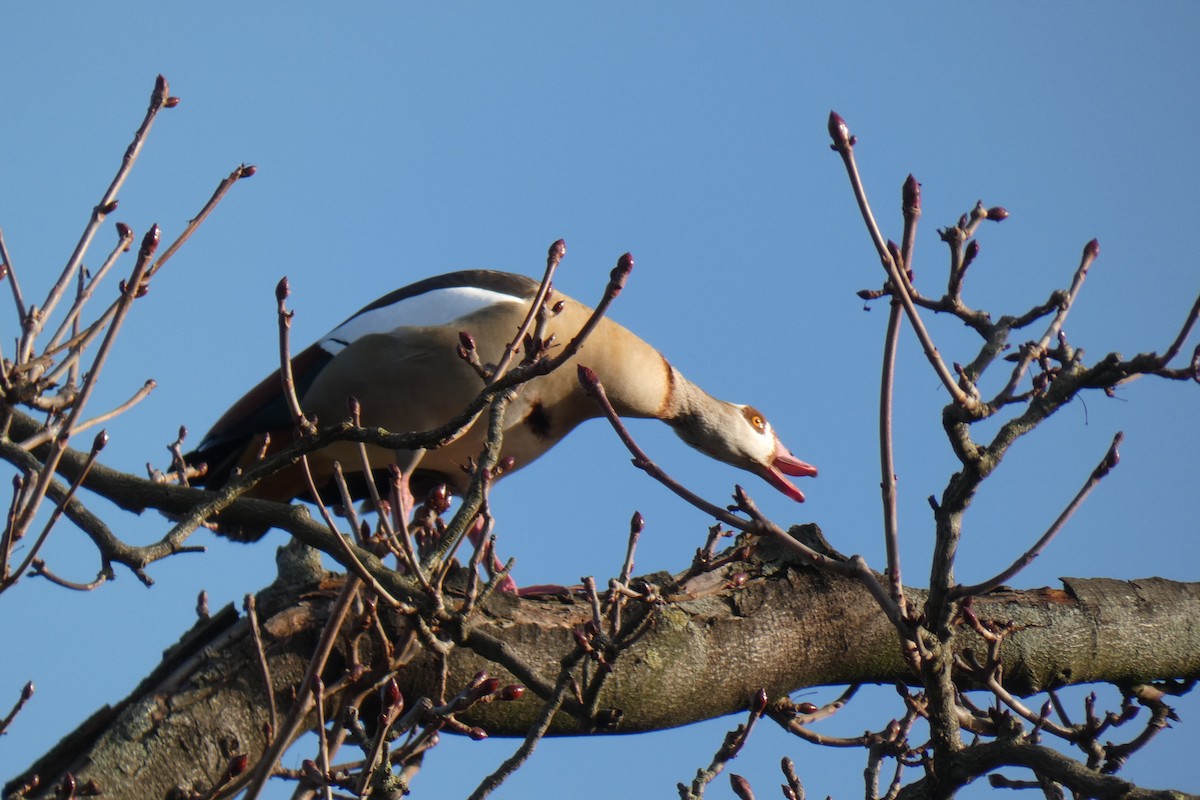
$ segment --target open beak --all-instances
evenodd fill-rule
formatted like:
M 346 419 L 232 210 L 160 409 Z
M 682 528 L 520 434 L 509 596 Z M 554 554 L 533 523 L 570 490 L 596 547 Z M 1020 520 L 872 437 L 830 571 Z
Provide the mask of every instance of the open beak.
M 795 457 L 777 439 L 776 444 L 776 450 L 769 464 L 764 465 L 758 474 L 779 491 L 798 502 L 804 502 L 805 498 L 804 493 L 785 477 L 785 475 L 800 477 L 817 477 L 818 471 L 815 467 Z

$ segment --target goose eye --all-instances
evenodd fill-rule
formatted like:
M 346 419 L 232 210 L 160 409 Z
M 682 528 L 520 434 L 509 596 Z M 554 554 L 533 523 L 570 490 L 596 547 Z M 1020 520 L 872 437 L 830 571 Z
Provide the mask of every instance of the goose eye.
M 766 429 L 766 421 L 762 414 L 753 408 L 747 407 L 742 410 L 747 421 L 756 432 L 763 433 Z

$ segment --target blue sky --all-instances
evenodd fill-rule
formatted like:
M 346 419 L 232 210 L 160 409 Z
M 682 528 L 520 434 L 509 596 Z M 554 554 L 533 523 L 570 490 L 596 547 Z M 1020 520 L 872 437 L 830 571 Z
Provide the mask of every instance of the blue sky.
M 674 475 L 718 502 L 740 481 L 780 523 L 817 521 L 835 546 L 882 566 L 874 412 L 885 307 L 865 312 L 854 291 L 879 286 L 882 275 L 824 128 L 835 107 L 859 137 L 858 157 L 885 233 L 899 239 L 899 186 L 910 171 L 924 184 L 916 280 L 930 294 L 944 283 L 945 253 L 935 233 L 981 199 L 1013 215 L 981 231 L 982 254 L 967 277 L 967 301 L 999 314 L 1023 311 L 1069 281 L 1084 243 L 1097 236 L 1102 251 L 1065 330 L 1092 357 L 1165 348 L 1200 287 L 1189 243 L 1199 212 L 1197 8 L 1191 4 L 1068 3 L 1004 15 L 995 4 L 863 5 L 572 4 L 468 5 L 262 3 L 6 9 L 3 38 L 7 79 L 0 83 L 0 223 L 28 297 L 43 294 L 65 261 L 140 118 L 157 72 L 183 103 L 160 117 L 115 215 L 141 233 L 156 221 L 170 240 L 235 165 L 254 162 L 259 174 L 242 182 L 137 305 L 93 402 L 97 410 L 120 403 L 149 377 L 159 386 L 138 411 L 109 425 L 108 464 L 135 471 L 158 462 L 181 423 L 196 441 L 232 400 L 270 370 L 275 358 L 274 283 L 291 278 L 295 342 L 307 344 L 374 297 L 423 276 L 481 266 L 537 274 L 549 243 L 564 237 L 569 251 L 556 287 L 586 302 L 596 299 L 617 256 L 631 250 L 638 266 L 611 315 L 663 350 L 684 373 L 717 396 L 761 407 L 796 454 L 822 468 L 799 507 L 755 479 L 698 456 L 653 421 L 633 426 L 644 446 Z M 1019 445 L 973 506 L 958 568 L 963 581 L 982 579 L 1025 550 L 1072 496 L 1119 429 L 1127 432 L 1121 465 L 1016 586 L 1052 585 L 1059 575 L 1196 579 L 1200 389 L 1146 379 L 1063 409 L 1037 437 Z M 278 534 L 251 548 L 197 535 L 210 551 L 154 565 L 149 591 L 129 575 L 84 597 L 30 579 L 0 597 L 0 708 L 31 678 L 39 692 L 0 746 L 0 776 L 9 777 L 100 704 L 122 698 L 187 625 L 201 587 L 216 608 L 270 582 Z M 648 519 L 637 566 L 644 571 L 683 567 L 709 522 L 636 472 L 608 428 L 593 422 L 495 492 L 500 542 L 524 584 L 618 571 L 629 514 L 636 508 Z M 652 736 L 547 743 L 499 796 L 608 796 L 599 776 L 644 795 L 668 796 L 710 758 L 733 719 Z M 940 433 L 938 382 L 907 335 L 900 356 L 897 445 L 904 561 L 909 580 L 923 584 L 932 532 L 925 496 L 939 494 L 955 462 Z M 811 794 L 858 795 L 863 755 L 818 750 L 761 727 L 734 767 L 768 797 L 780 755 L 792 755 Z M 429 796 L 463 796 L 516 745 L 451 741 L 433 754 L 415 788 Z M 1200 704 L 1184 700 L 1182 730 L 1168 731 L 1127 773 L 1151 786 L 1200 790 L 1186 754 Z M 82 581 L 97 569 L 80 534 L 65 526 L 50 540 L 49 566 Z M 823 730 L 852 735 L 902 712 L 886 689 Z M 977 346 L 958 324 L 927 320 L 947 360 L 968 360 Z M 98 504 L 130 539 L 147 542 L 165 529 L 155 515 L 129 520 Z M 10 304 L 0 303 L 9 342 L 16 321 Z M 724 779 L 709 796 L 731 797 Z

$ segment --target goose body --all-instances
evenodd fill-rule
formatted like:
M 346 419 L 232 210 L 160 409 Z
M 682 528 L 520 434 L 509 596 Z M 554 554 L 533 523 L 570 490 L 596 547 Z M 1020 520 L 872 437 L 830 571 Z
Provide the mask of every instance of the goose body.
M 360 310 L 293 359 L 293 372 L 303 411 L 323 423 L 346 419 L 348 398 L 359 399 L 363 424 L 399 432 L 429 430 L 447 422 L 484 388 L 479 375 L 457 355 L 460 330 L 472 334 L 482 363 L 496 363 L 525 317 L 540 284 L 525 276 L 493 271 L 462 271 L 430 278 L 392 292 Z M 792 499 L 803 502 L 804 496 L 785 476 L 816 476 L 816 468 L 790 455 L 762 414 L 752 407 L 717 400 L 683 377 L 658 351 L 617 323 L 604 318 L 572 360 L 595 370 L 619 415 L 662 419 L 687 443 L 717 459 L 756 473 Z M 529 464 L 582 422 L 601 413 L 578 383 L 574 362 L 528 382 L 507 409 L 503 453 L 514 458 L 514 469 Z M 273 449 L 291 442 L 293 426 L 276 371 L 236 403 L 217 421 L 188 461 L 208 464 L 205 486 L 220 487 L 235 469 L 252 466 L 262 434 L 270 434 Z M 461 437 L 439 450 L 399 452 L 368 446 L 372 471 L 394 463 L 413 471 L 413 484 L 419 490 L 441 482 L 460 493 L 469 481 L 460 465 L 478 456 L 484 444 L 487 418 L 481 418 Z M 335 460 L 350 474 L 362 468 L 356 445 L 340 442 L 308 456 L 319 489 L 329 486 Z M 302 470 L 293 466 L 260 483 L 251 494 L 283 502 L 308 494 Z M 591 314 L 591 308 L 556 293 L 564 308 L 548 324 L 556 342 L 567 343 Z M 236 538 L 257 539 L 262 532 L 231 534 Z

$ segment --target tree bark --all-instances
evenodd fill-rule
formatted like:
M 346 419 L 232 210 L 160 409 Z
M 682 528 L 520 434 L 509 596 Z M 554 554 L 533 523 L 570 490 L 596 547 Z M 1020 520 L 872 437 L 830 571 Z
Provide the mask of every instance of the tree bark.
M 911 681 L 891 627 L 858 583 L 788 563 L 783 553 L 763 545 L 763 560 L 738 564 L 688 585 L 686 594 L 644 611 L 651 616 L 649 631 L 618 656 L 599 693 L 598 716 L 559 714 L 550 733 L 557 735 L 660 730 L 742 710 L 760 687 L 773 697 L 812 685 Z M 107 798 L 163 798 L 181 790 L 202 790 L 219 782 L 232 756 L 246 753 L 253 762 L 266 746 L 267 697 L 248 621 L 229 607 L 194 627 L 130 696 L 116 707 L 103 709 L 4 789 L 6 795 L 37 773 L 43 798 L 68 770 L 80 785 L 94 779 Z M 1149 580 L 1067 579 L 1061 589 L 1001 590 L 973 602 L 977 617 L 1019 623 L 1003 650 L 1007 689 L 1022 695 L 1068 684 L 1200 677 L 1200 583 Z M 505 681 L 536 687 L 554 684 L 562 657 L 576 647 L 572 631 L 592 618 L 588 603 L 497 597 L 492 598 L 455 637 L 459 642 L 446 659 L 451 692 L 483 669 Z M 315 559 L 291 560 L 259 601 L 261 626 L 279 714 L 285 716 L 343 578 L 323 572 Z M 521 701 L 480 704 L 460 717 L 499 736 L 523 736 L 542 705 L 532 690 Z M 420 697 L 437 697 L 440 657 L 419 646 L 395 673 L 409 707 Z M 359 644 L 341 641 L 327 671 L 331 685 L 354 659 L 369 656 Z M 393 643 L 411 633 L 408 618 L 393 612 L 381 619 Z M 955 643 L 958 651 L 986 649 L 969 627 L 961 626 Z M 729 588 L 727 578 L 739 570 L 753 576 L 738 588 Z M 585 688 L 599 673 L 592 663 L 579 678 Z M 913 590 L 908 599 L 919 608 L 925 596 Z

